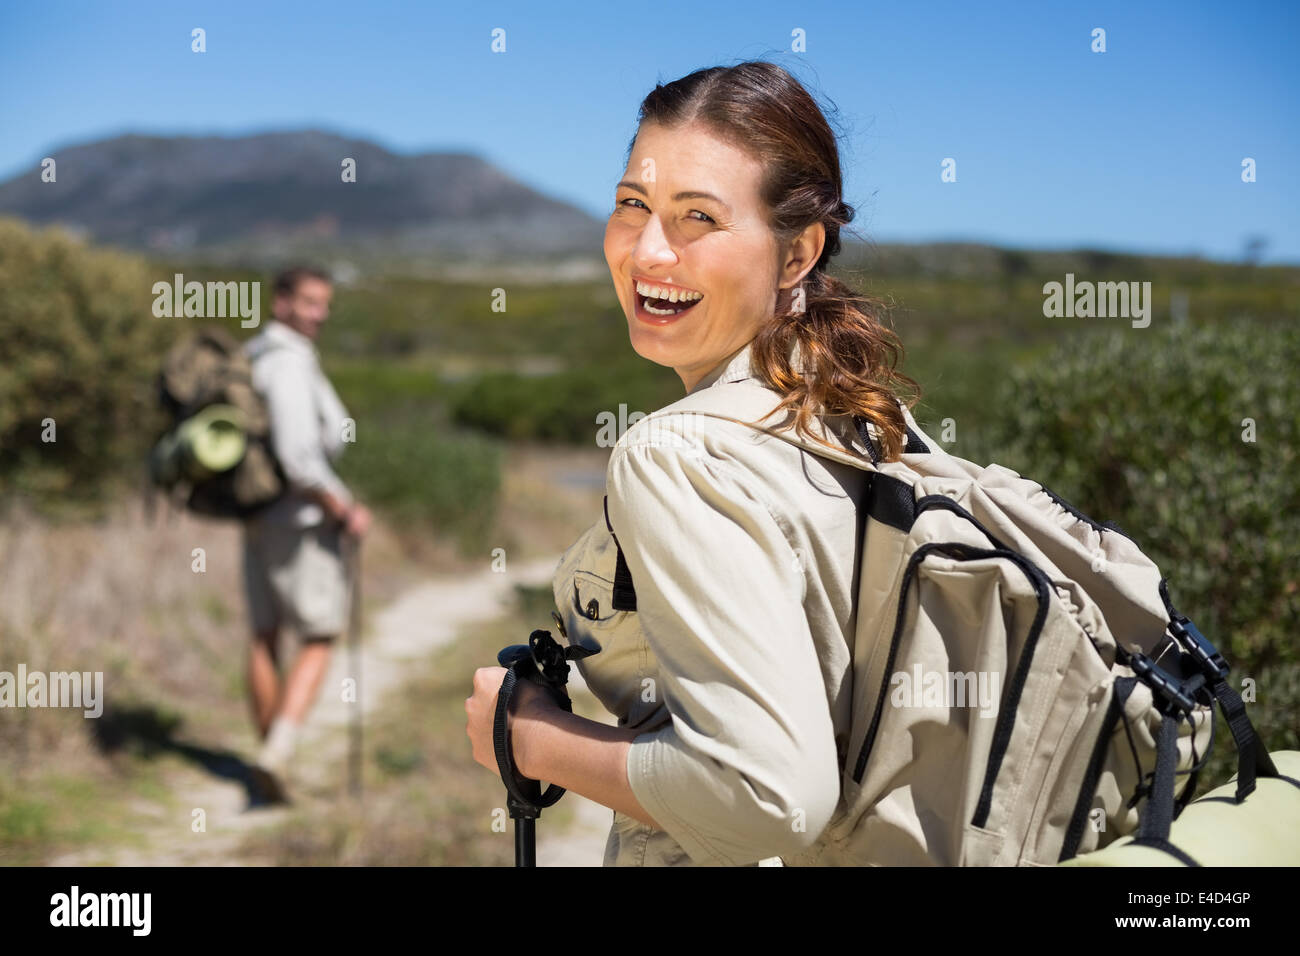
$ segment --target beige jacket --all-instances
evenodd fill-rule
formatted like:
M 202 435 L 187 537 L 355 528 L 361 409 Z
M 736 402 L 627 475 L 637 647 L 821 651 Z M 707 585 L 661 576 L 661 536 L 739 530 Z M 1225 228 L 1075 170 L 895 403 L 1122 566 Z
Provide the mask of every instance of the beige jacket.
M 252 363 L 253 388 L 266 400 L 270 421 L 270 442 L 290 487 L 286 495 L 257 516 L 257 523 L 302 528 L 320 524 L 325 518 L 324 509 L 307 492 L 323 489 L 348 504 L 354 497 L 330 465 L 342 452 L 347 411 L 320 366 L 319 353 L 311 339 L 281 322 L 272 319 L 261 333 L 249 340 L 244 348 Z
M 788 866 L 835 859 L 827 827 L 841 816 L 840 785 L 850 723 L 852 646 L 861 531 L 858 506 L 866 492 L 867 473 L 732 422 L 700 416 L 674 416 L 670 430 L 631 426 L 613 449 L 607 470 L 606 515 L 602 515 L 561 557 L 552 585 L 569 640 L 589 634 L 603 651 L 577 664 L 588 686 L 620 724 L 641 730 L 628 755 L 627 772 L 632 791 L 662 829 L 614 812 L 605 865 L 752 865 L 778 856 Z M 751 378 L 748 344 L 724 362 L 691 391 Z M 635 610 L 614 607 L 617 549 L 621 545 L 635 590 Z

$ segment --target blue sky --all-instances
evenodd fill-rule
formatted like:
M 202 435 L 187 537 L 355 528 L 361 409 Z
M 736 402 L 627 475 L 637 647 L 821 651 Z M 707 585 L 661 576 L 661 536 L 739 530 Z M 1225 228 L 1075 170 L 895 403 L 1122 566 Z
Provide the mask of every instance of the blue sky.
M 847 200 L 860 210 L 854 225 L 876 241 L 966 239 L 1030 247 L 1078 246 L 1238 258 L 1248 236 L 1267 237 L 1266 261 L 1300 262 L 1300 75 L 1295 49 L 1300 13 L 1298 2 L 1002 3 L 705 3 L 658 0 L 653 3 L 251 3 L 5 2 L 0 16 L 0 176 L 6 179 L 63 145 L 126 132 L 227 134 L 311 126 L 371 138 L 399 152 L 451 149 L 475 152 L 524 182 L 603 218 L 608 214 L 639 101 L 653 86 L 701 67 L 758 58 L 778 61 L 839 109 Z M 190 30 L 206 29 L 207 53 L 190 52 Z M 506 29 L 506 53 L 490 52 L 491 30 Z M 956 159 L 957 182 L 941 183 L 941 161 Z M 1245 156 L 1256 161 L 1257 182 L 1240 181 Z M 1089 49 L 1097 26 L 1106 30 L 1106 53 Z M 796 27 L 807 35 L 806 53 L 789 51 Z

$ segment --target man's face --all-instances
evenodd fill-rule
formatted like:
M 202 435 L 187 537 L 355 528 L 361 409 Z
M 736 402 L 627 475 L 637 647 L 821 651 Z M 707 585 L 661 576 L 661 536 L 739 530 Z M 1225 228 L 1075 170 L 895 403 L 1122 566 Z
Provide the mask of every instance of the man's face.
M 313 277 L 304 277 L 297 284 L 295 291 L 290 295 L 276 297 L 273 308 L 276 319 L 313 340 L 317 337 L 320 325 L 328 318 L 333 286 L 329 282 Z

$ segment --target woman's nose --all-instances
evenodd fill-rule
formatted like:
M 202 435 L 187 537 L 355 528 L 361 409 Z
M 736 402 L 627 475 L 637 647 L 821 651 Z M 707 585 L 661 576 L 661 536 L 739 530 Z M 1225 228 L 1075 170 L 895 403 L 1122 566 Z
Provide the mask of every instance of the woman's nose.
M 676 257 L 662 224 L 657 216 L 651 216 L 647 220 L 638 238 L 634 253 L 634 259 L 640 265 L 656 264 L 675 261 Z

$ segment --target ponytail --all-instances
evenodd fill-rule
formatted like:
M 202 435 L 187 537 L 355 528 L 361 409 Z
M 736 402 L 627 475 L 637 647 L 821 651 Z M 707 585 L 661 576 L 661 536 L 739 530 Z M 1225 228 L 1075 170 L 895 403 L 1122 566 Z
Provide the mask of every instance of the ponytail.
M 860 415 L 874 426 L 885 461 L 898 460 L 906 443 L 906 420 L 899 401 L 911 409 L 919 398 L 920 386 L 897 370 L 904 349 L 896 334 L 876 317 L 884 314 L 884 304 L 855 292 L 840 280 L 826 273 L 819 263 L 792 294 L 786 294 L 774 320 L 760 329 L 751 346 L 751 362 L 756 376 L 785 397 L 773 413 L 787 408 L 795 413 L 795 431 L 826 445 L 809 430 L 809 419 L 815 415 Z M 804 368 L 792 369 L 790 359 L 796 342 Z

